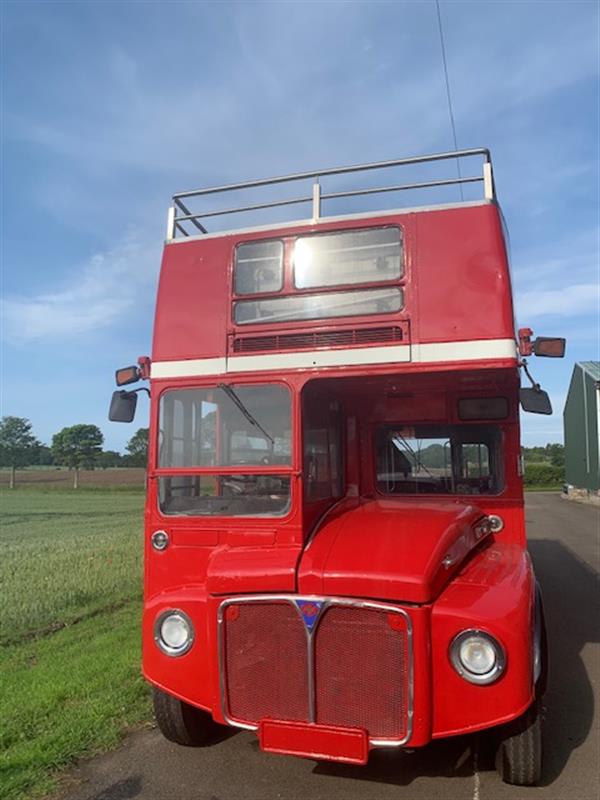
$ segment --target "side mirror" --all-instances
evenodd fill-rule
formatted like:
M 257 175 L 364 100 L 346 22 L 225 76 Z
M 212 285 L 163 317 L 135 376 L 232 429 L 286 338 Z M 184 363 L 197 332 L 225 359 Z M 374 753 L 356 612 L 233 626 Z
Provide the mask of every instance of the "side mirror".
M 109 412 L 109 420 L 119 422 L 132 422 L 134 418 L 137 404 L 137 392 L 128 392 L 124 390 L 117 390 L 112 395 Z
M 566 338 L 548 337 L 537 337 L 533 343 L 533 351 L 536 356 L 556 358 L 561 358 L 565 356 L 566 342 Z
M 118 369 L 115 374 L 115 378 L 117 386 L 125 385 L 136 382 L 140 379 L 140 373 L 137 366 L 133 365 L 125 368 Z
M 523 410 L 534 413 L 549 415 L 553 413 L 550 399 L 546 391 L 535 387 L 531 388 L 520 388 L 519 393 L 520 402 Z

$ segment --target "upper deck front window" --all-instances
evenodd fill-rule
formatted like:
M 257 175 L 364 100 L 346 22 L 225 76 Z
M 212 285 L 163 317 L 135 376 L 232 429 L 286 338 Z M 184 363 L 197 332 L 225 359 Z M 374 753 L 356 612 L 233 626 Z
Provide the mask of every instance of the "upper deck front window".
M 390 313 L 399 311 L 403 305 L 403 290 L 397 286 L 359 291 L 350 291 L 292 295 L 270 299 L 239 302 L 235 304 L 234 315 L 237 324 L 311 320 Z
M 176 471 L 174 475 L 161 475 L 159 479 L 159 503 L 161 511 L 166 514 L 243 516 L 280 516 L 288 511 L 290 500 L 291 439 L 291 397 L 287 388 L 280 385 L 220 385 L 214 387 L 166 391 L 161 397 L 159 414 L 158 469 Z M 267 474 L 254 471 L 258 468 L 277 467 Z M 194 473 L 184 473 L 185 468 L 196 469 Z
M 301 237 L 296 240 L 293 253 L 294 275 L 294 285 L 301 289 L 353 284 L 379 283 L 400 278 L 402 271 L 402 246 L 401 231 L 397 226 L 374 229 L 347 231 L 330 234 L 321 234 Z
M 243 243 L 237 247 L 235 253 L 234 280 L 235 293 L 239 295 L 277 292 L 283 287 L 283 242 L 278 240 Z
M 391 226 L 339 231 L 272 240 L 260 240 L 239 244 L 235 249 L 233 290 L 238 299 L 233 301 L 233 321 L 239 325 L 325 320 L 331 318 L 388 314 L 400 312 L 404 305 L 404 287 L 399 284 L 403 276 L 403 235 L 400 226 Z

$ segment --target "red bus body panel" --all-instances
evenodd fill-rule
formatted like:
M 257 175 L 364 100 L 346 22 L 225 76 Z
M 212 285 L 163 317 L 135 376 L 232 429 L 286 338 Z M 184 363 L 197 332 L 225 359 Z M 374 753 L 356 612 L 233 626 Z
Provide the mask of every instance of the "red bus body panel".
M 237 332 L 250 333 L 249 326 L 236 326 L 231 318 L 232 275 L 234 247 L 239 243 L 268 238 L 292 238 L 298 234 L 368 228 L 394 224 L 402 226 L 406 257 L 402 283 L 405 293 L 404 309 L 396 314 L 313 323 L 300 322 L 275 325 L 251 325 L 252 335 L 272 331 L 310 329 L 336 330 L 351 325 L 410 320 L 411 342 L 418 344 L 515 338 L 510 281 L 500 214 L 496 205 L 484 204 L 474 207 L 382 216 L 364 221 L 321 222 L 317 225 L 300 225 L 279 231 L 237 234 L 189 241 L 179 240 L 165 247 L 160 277 L 152 353 L 152 362 L 223 357 L 229 352 L 229 337 Z
M 230 722 L 225 713 L 221 605 L 227 599 L 273 595 L 347 599 L 396 605 L 410 620 L 412 729 L 402 746 L 418 747 L 436 738 L 474 731 L 517 718 L 533 700 L 532 624 L 535 581 L 525 542 L 517 396 L 519 383 L 510 278 L 501 214 L 495 202 L 456 207 L 295 224 L 272 229 L 193 237 L 165 245 L 158 292 L 152 354 L 150 443 L 145 543 L 145 601 L 143 631 L 143 665 L 145 678 L 162 690 L 212 714 L 218 722 Z M 291 500 L 288 513 L 272 518 L 165 515 L 159 511 L 158 484 L 161 475 L 201 474 L 209 468 L 158 468 L 159 403 L 162 393 L 176 389 L 210 387 L 220 383 L 281 383 L 289 388 L 292 400 Z M 232 312 L 234 251 L 238 243 L 264 239 L 292 240 L 299 234 L 390 226 L 401 226 L 404 246 L 403 308 L 397 313 L 313 321 L 235 325 Z M 457 401 L 463 397 L 507 397 L 508 415 L 497 422 L 502 442 L 503 484 L 498 494 L 390 497 L 379 494 L 375 478 L 374 436 L 378 424 L 459 424 Z M 304 494 L 303 431 L 306 414 L 315 413 L 333 392 L 342 401 L 345 493 L 334 502 L 307 502 Z M 374 742 L 365 729 L 279 719 L 255 721 L 263 750 L 364 764 Z M 507 652 L 507 668 L 497 682 L 482 687 L 462 679 L 449 661 L 449 646 L 458 632 L 470 628 L 489 632 Z M 195 644 L 183 657 L 171 658 L 154 642 L 154 623 L 160 612 L 180 608 L 194 622 Z M 504 528 L 479 540 L 474 533 L 477 523 L 490 514 L 502 516 Z M 162 552 L 154 551 L 149 540 L 155 530 L 167 531 L 171 544 Z M 387 344 L 375 339 L 383 329 L 397 338 Z M 370 331 L 374 341 L 356 339 L 356 331 Z M 257 474 L 276 474 L 275 466 L 252 469 Z M 287 270 L 282 294 L 294 292 Z M 295 348 L 283 343 L 290 334 L 298 334 Z M 337 333 L 358 343 L 336 344 Z

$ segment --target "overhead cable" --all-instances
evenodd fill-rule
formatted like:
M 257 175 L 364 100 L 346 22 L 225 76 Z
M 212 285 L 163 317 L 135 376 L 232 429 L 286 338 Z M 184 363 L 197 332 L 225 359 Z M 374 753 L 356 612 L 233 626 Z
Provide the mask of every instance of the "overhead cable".
M 435 0 L 436 5 L 438 25 L 445 82 L 448 108 L 455 150 L 458 150 L 455 122 L 452 104 L 450 86 L 448 73 L 445 47 L 443 30 L 439 0 Z M 458 177 L 462 179 L 460 160 L 456 159 Z M 459 184 L 461 200 L 464 200 L 463 185 Z

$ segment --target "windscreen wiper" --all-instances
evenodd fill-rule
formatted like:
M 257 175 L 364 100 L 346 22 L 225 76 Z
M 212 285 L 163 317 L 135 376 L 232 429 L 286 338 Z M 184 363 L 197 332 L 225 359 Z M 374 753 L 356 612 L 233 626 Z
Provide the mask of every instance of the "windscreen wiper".
M 399 439 L 405 447 L 415 458 L 416 466 L 423 469 L 429 476 L 435 480 L 436 478 L 421 461 L 420 456 L 420 449 L 418 453 L 414 451 L 410 444 L 401 434 L 397 433 L 392 440 L 395 444 L 395 439 Z M 398 448 L 401 453 L 402 451 Z
M 270 442 L 274 445 L 276 440 L 267 432 L 246 407 L 237 395 L 231 386 L 223 383 L 218 384 L 218 388 L 223 390 L 235 404 L 244 416 L 253 426 L 257 427 Z

